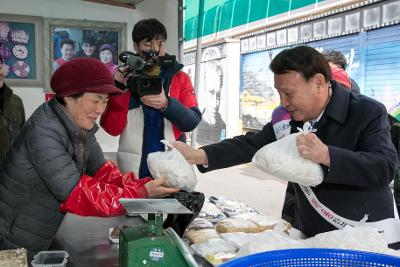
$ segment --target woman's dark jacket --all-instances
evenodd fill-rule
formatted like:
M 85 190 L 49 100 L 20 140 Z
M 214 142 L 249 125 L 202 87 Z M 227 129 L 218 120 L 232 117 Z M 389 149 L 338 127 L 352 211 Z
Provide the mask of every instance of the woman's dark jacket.
M 0 250 L 5 249 L 23 247 L 27 248 L 30 258 L 36 252 L 48 249 L 64 217 L 59 210 L 60 203 L 65 201 L 78 182 L 82 174 L 93 175 L 105 161 L 102 151 L 95 138 L 96 126 L 89 132 L 78 129 L 67 114 L 65 107 L 54 98 L 48 102 L 41 105 L 26 122 L 14 141 L 0 172 Z
M 3 159 L 4 160 L 6 152 L 12 141 L 19 132 L 21 128 L 25 121 L 25 113 L 23 103 L 21 98 L 13 93 L 13 91 L 4 83 L 2 88 L 0 88 L 0 166 Z

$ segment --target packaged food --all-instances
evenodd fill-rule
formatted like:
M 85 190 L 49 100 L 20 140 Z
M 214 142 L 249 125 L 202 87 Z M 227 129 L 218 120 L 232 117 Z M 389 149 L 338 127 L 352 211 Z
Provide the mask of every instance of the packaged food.
M 216 230 L 212 228 L 212 229 L 191 230 L 190 230 L 185 233 L 185 234 L 188 239 L 194 244 L 197 244 L 204 243 L 212 239 L 220 238 L 219 235 Z
M 261 252 L 274 250 L 296 248 L 303 248 L 308 246 L 303 241 L 292 239 L 287 235 L 283 233 L 272 230 L 268 230 L 261 233 L 256 237 L 250 241 L 244 244 L 237 253 L 239 257 L 245 256 Z
M 188 163 L 181 153 L 165 140 L 160 141 L 166 145 L 166 151 L 164 151 L 149 153 L 147 160 L 148 167 L 150 172 L 155 179 L 162 177 L 166 178 L 165 186 L 175 188 L 180 188 L 185 190 L 189 192 L 193 191 L 197 183 L 197 178 L 192 165 Z
M 0 250 L 0 267 L 7 267 L 11 266 L 16 267 L 27 267 L 28 265 L 27 256 L 27 252 L 25 248 L 18 248 L 20 249 L 4 250 Z
M 398 257 L 400 254 L 399 252 L 395 250 L 389 249 L 386 241 L 383 237 L 382 233 L 378 230 L 374 228 L 365 226 L 360 226 L 358 227 L 345 227 L 344 229 L 329 231 L 330 232 L 321 233 L 313 237 L 306 239 L 305 242 L 308 246 L 317 248 L 320 247 L 329 248 L 346 249 L 359 250 L 394 255 Z
M 195 218 L 189 226 L 187 227 L 187 231 L 192 230 L 210 229 L 214 228 L 214 226 L 211 222 L 206 219 L 202 218 Z
M 268 174 L 275 176 L 283 180 L 305 185 L 314 186 L 318 185 L 323 181 L 324 175 L 320 165 L 308 159 L 304 158 L 299 154 L 296 142 L 297 138 L 300 134 L 306 134 L 311 131 L 305 130 L 307 122 L 303 127 L 305 127 L 302 132 L 292 134 L 282 138 L 277 141 L 266 145 L 256 152 L 252 160 L 253 164 Z
M 212 264 L 216 266 L 233 258 L 236 256 L 236 248 L 224 240 L 220 239 L 213 239 L 201 244 L 193 244 L 191 247 L 195 252 L 203 257 Z
M 236 253 L 219 252 L 219 253 L 208 255 L 204 258 L 209 262 L 214 266 L 217 266 L 232 259 L 236 257 Z
M 203 218 L 209 220 L 209 221 L 214 223 L 218 222 L 223 219 L 226 218 L 226 215 L 214 204 L 210 202 L 205 202 L 198 216 L 198 218 Z
M 243 213 L 235 216 L 232 218 L 239 218 L 252 221 L 265 230 L 270 230 L 274 228 L 277 225 L 282 222 L 282 219 L 268 216 L 259 214 L 257 213 Z
M 244 213 L 257 213 L 257 211 L 252 208 L 249 207 L 245 204 L 244 203 L 233 198 L 221 196 L 217 197 L 213 196 L 209 198 L 211 202 L 212 202 L 229 217 Z
M 234 246 L 238 249 L 240 249 L 243 245 L 257 237 L 260 233 L 250 233 L 238 232 L 235 232 L 231 233 L 224 233 L 220 234 L 221 238 L 226 241 L 230 244 Z
M 261 232 L 265 230 L 265 227 L 262 227 L 251 221 L 240 218 L 229 218 L 222 220 L 216 224 L 216 230 L 220 233 L 239 232 L 252 233 L 256 233 Z

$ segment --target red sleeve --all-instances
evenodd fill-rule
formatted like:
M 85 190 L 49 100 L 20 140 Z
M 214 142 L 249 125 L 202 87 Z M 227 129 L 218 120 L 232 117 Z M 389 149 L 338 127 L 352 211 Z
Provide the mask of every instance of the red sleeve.
M 148 192 L 145 186 L 146 183 L 152 180 L 152 179 L 148 177 L 140 179 L 136 179 L 132 182 L 124 184 L 124 197 L 127 198 L 147 198 L 149 197 Z
M 100 124 L 104 129 L 108 133 L 113 136 L 120 135 L 123 131 L 125 127 L 127 120 L 127 115 L 129 107 L 129 103 L 131 95 L 131 91 L 127 91 L 122 94 L 117 96 L 111 96 L 109 100 L 108 105 L 105 111 L 101 117 Z
M 198 105 L 197 100 L 197 99 L 193 86 L 189 77 L 185 72 L 181 71 L 180 71 L 173 77 L 178 80 L 179 85 L 180 83 L 180 93 L 178 98 L 179 102 L 183 104 L 186 108 L 191 108 Z M 170 95 L 173 97 L 175 96 Z

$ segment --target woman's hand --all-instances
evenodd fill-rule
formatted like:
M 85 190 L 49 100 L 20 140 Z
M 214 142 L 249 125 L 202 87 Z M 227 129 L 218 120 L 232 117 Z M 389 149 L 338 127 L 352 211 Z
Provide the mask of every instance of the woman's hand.
M 175 141 L 172 145 L 181 153 L 190 164 L 207 165 L 208 165 L 208 158 L 204 150 L 202 149 L 195 149 L 188 145 L 184 143 L 179 141 Z
M 158 179 L 157 179 L 150 181 L 145 184 L 145 186 L 147 190 L 149 198 L 161 198 L 177 192 L 181 190 L 178 188 L 170 188 L 163 186 L 165 182 L 165 178 L 161 177 Z

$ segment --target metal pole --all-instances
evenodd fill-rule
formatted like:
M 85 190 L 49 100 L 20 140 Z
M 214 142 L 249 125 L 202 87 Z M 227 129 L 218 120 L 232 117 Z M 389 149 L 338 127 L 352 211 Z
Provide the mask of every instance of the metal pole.
M 183 30 L 183 15 L 184 9 L 183 0 L 178 0 L 178 61 L 182 63 L 184 59 L 184 49 L 183 45 L 184 41 Z
M 198 22 L 197 31 L 197 40 L 196 55 L 195 66 L 194 87 L 196 95 L 198 95 L 199 90 L 200 72 L 200 65 L 202 49 L 202 30 L 203 26 L 204 6 L 204 0 L 199 0 Z M 197 132 L 196 128 L 192 133 L 191 138 L 191 145 L 192 147 L 196 147 Z

